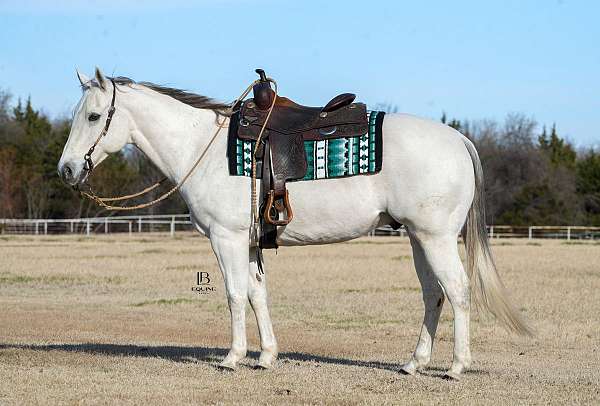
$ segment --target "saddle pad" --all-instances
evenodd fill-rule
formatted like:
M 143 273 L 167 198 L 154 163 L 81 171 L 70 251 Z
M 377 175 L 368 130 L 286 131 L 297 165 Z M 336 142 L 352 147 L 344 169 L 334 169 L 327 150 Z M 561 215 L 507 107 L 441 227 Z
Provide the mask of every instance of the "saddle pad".
M 382 126 L 385 113 L 378 111 L 368 111 L 368 132 L 361 136 L 313 141 L 304 141 L 308 167 L 306 175 L 298 181 L 346 177 L 365 174 L 373 174 L 379 172 L 382 166 L 382 152 L 383 148 L 382 133 Z M 238 138 L 235 131 L 229 131 L 228 151 L 229 169 L 230 175 L 237 176 L 251 176 L 252 156 L 254 152 L 255 142 Z

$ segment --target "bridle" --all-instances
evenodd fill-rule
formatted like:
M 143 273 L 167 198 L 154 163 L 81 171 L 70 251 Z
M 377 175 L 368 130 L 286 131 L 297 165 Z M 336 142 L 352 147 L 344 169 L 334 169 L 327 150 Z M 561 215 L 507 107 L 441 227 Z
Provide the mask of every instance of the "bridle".
M 114 114 L 116 110 L 115 106 L 116 92 L 116 84 L 113 78 L 110 78 L 113 88 L 111 104 L 108 110 L 107 116 L 104 127 L 95 141 L 84 156 L 84 170 L 90 175 L 94 168 L 94 165 L 91 156 L 101 139 L 106 135 L 108 131 Z

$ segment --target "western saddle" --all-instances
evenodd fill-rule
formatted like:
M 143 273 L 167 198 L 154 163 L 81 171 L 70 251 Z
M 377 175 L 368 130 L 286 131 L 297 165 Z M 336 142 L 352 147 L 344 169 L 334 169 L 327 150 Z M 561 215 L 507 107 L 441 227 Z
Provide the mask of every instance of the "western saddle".
M 237 113 L 232 118 L 232 122 L 237 128 L 237 137 L 241 139 L 257 141 L 262 128 L 265 127 L 259 145 L 256 145 L 257 167 L 257 178 L 261 177 L 263 202 L 260 210 L 263 229 L 260 245 L 264 248 L 278 247 L 275 242 L 278 226 L 286 226 L 294 217 L 286 185 L 286 181 L 302 179 L 307 173 L 307 158 L 303 141 L 310 141 L 359 136 L 368 132 L 368 125 L 366 107 L 364 103 L 353 103 L 356 96 L 350 93 L 343 93 L 333 98 L 323 107 L 309 107 L 298 104 L 287 98 L 276 96 L 263 69 L 255 69 L 261 78 L 253 88 L 253 98 L 243 101 Z M 269 117 L 269 110 L 273 104 L 273 108 Z

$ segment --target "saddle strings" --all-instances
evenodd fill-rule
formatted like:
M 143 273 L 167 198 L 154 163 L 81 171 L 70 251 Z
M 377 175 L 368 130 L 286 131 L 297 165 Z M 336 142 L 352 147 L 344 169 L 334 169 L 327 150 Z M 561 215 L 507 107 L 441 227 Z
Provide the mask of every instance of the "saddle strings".
M 252 155 L 251 193 L 251 221 L 250 238 L 251 242 L 258 242 L 258 230 L 260 222 L 260 216 L 258 208 L 258 203 L 256 181 L 256 163 L 257 153 L 266 127 L 277 99 L 278 89 L 276 81 L 270 78 L 266 78 L 270 82 L 274 84 L 274 97 L 264 122 L 262 126 L 256 141 L 254 151 Z M 267 159 L 270 157 L 264 157 L 263 160 Z M 260 82 L 258 80 L 253 83 Z
M 149 207 L 171 196 L 175 191 L 179 190 L 193 173 L 203 159 L 224 126 L 226 118 L 220 124 L 217 116 L 217 122 L 218 128 L 201 154 L 190 169 L 182 179 L 171 189 L 152 201 L 132 206 L 116 206 L 107 203 L 126 200 L 144 195 L 155 189 L 168 179 L 165 177 L 154 184 L 137 193 L 115 197 L 100 197 L 95 194 L 90 186 L 88 191 L 80 191 L 81 195 L 91 200 L 104 209 L 116 211 L 128 211 L 145 208 Z M 251 207 L 252 219 L 251 236 L 255 242 L 258 234 L 259 214 L 258 216 L 256 185 L 256 153 L 257 149 L 256 146 L 252 159 Z M 272 111 L 274 107 L 277 96 L 277 83 L 272 78 L 267 78 L 275 86 L 275 94 L 269 111 L 263 124 L 255 145 L 260 145 L 261 140 Z M 259 78 L 251 83 L 241 95 L 231 104 L 230 113 L 249 93 L 255 84 L 260 83 Z M 105 134 L 101 134 L 94 146 L 96 146 L 100 139 Z

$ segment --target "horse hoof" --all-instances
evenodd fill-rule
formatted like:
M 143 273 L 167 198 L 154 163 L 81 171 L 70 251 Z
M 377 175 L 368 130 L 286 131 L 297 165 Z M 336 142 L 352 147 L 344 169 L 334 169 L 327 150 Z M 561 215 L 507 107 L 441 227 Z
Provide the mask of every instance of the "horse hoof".
M 450 381 L 460 381 L 461 379 L 461 375 L 455 372 L 451 371 L 448 371 L 444 374 L 443 379 Z
M 217 368 L 223 371 L 235 371 L 236 367 L 234 364 L 227 362 L 221 362 L 221 363 L 217 365 Z
M 416 376 L 418 371 L 417 370 L 415 367 L 410 364 L 404 364 L 399 371 L 402 375 Z
M 273 368 L 274 361 L 276 360 L 277 356 L 277 351 L 262 351 L 259 358 L 257 365 L 258 370 L 259 369 L 267 370 Z

